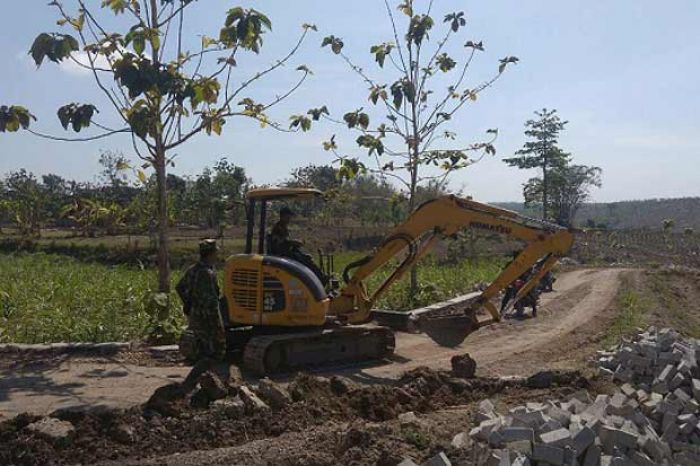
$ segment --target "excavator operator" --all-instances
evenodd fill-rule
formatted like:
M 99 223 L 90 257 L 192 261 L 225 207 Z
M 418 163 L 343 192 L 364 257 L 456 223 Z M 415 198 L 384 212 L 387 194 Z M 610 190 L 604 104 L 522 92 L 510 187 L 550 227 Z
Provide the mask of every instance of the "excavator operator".
M 320 269 L 314 262 L 312 256 L 301 249 L 302 243 L 303 242 L 289 238 L 289 225 L 292 218 L 295 214 L 289 207 L 285 206 L 280 209 L 278 222 L 273 227 L 269 239 L 269 248 L 268 252 L 272 255 L 290 258 L 301 263 L 306 266 L 319 277 L 320 280 L 325 283 L 325 279 L 324 275 Z

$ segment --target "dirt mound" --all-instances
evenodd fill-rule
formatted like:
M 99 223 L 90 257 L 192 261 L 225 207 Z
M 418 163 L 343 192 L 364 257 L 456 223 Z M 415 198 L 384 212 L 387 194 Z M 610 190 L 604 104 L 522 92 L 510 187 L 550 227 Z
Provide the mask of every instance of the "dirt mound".
M 26 426 L 40 418 L 33 416 L 21 416 L 0 424 L 0 463 L 17 465 L 91 463 L 107 460 L 122 460 L 239 445 L 255 440 L 306 431 L 330 422 L 358 422 L 362 424 L 391 420 L 408 411 L 427 413 L 447 406 L 462 405 L 505 391 L 516 398 L 531 391 L 551 394 L 551 389 L 529 388 L 528 379 L 508 380 L 475 378 L 467 380 L 453 377 L 449 372 L 418 368 L 405 374 L 395 385 L 362 385 L 342 379 L 330 379 L 300 374 L 287 387 L 293 402 L 266 412 L 247 409 L 241 416 L 214 403 L 203 409 L 192 408 L 181 386 L 175 384 L 159 388 L 142 408 L 72 413 L 69 420 L 76 429 L 69 439 L 60 443 L 53 443 L 27 430 Z M 368 439 L 362 429 L 351 429 L 344 436 L 333 456 L 351 461 L 355 455 L 360 455 Z M 549 388 L 558 383 L 565 389 L 574 390 L 580 383 L 580 373 L 569 377 L 561 374 L 548 377 Z M 389 465 L 396 458 L 388 451 L 377 453 L 377 460 Z

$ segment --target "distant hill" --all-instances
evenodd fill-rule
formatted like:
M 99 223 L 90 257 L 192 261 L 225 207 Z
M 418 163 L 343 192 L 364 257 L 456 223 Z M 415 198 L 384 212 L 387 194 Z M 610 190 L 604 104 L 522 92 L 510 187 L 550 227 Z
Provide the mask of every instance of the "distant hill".
M 586 226 L 589 219 L 597 225 L 613 229 L 642 228 L 661 229 L 663 219 L 673 219 L 675 223 L 675 229 L 679 231 L 686 227 L 690 227 L 700 231 L 700 197 L 690 197 L 688 198 L 662 199 L 654 199 L 616 202 L 608 203 L 592 203 L 584 205 L 578 213 L 576 220 L 576 226 Z M 538 211 L 533 209 L 525 209 L 522 203 L 512 202 L 496 204 L 508 209 L 523 213 L 530 216 L 539 217 Z

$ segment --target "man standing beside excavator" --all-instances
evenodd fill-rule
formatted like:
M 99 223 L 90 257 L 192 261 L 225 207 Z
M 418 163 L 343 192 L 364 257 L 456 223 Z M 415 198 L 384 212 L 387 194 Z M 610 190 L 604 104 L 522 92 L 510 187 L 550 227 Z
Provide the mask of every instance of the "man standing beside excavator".
M 226 354 L 226 342 L 225 331 L 219 307 L 219 288 L 214 265 L 216 261 L 218 248 L 215 240 L 207 239 L 199 243 L 200 260 L 186 270 L 175 288 L 183 303 L 183 311 L 188 318 L 188 328 L 183 334 L 180 343 L 180 350 L 187 360 L 193 363 L 206 358 L 217 360 L 223 360 Z

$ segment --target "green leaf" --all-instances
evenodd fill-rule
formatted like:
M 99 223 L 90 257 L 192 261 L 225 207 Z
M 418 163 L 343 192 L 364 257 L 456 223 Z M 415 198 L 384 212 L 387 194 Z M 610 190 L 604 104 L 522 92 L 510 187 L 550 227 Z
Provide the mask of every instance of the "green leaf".
M 361 147 L 369 148 L 368 153 L 370 156 L 376 151 L 378 155 L 382 155 L 384 152 L 384 146 L 382 142 L 379 138 L 369 135 L 362 135 L 357 138 L 356 143 Z
M 206 49 L 207 48 L 218 43 L 218 40 L 208 36 L 203 36 L 202 39 L 202 48 Z
M 445 16 L 444 21 L 445 23 L 450 22 L 450 27 L 453 32 L 458 32 L 459 28 L 466 25 L 466 21 L 464 17 L 464 12 L 455 12 L 457 13 L 452 13 Z
M 413 1 L 411 0 L 406 0 L 397 7 L 399 11 L 410 17 L 414 16 L 413 15 Z
M 36 121 L 36 117 L 29 112 L 25 107 L 15 105 L 8 107 L 3 104 L 0 108 L 0 132 L 17 132 L 20 128 L 28 130 L 31 119 Z
M 335 141 L 335 135 L 331 135 L 333 136 L 327 141 L 323 141 L 323 150 L 328 151 L 337 149 L 337 145 Z
M 227 48 L 231 48 L 237 45 L 244 49 L 258 53 L 262 44 L 262 36 L 265 30 L 272 30 L 271 22 L 267 16 L 260 12 L 252 8 L 246 10 L 240 7 L 236 7 L 228 11 L 224 26 L 220 31 L 219 41 Z
M 144 185 L 147 184 L 147 177 L 143 170 L 137 170 L 137 176 L 139 179 Z
M 503 73 L 508 64 L 515 64 L 520 60 L 516 57 L 512 56 L 508 56 L 500 60 L 499 71 L 499 73 Z
M 340 54 L 344 45 L 343 41 L 339 38 L 334 37 L 336 36 L 331 35 L 324 38 L 321 45 L 323 47 L 330 45 L 331 49 L 334 54 Z
M 390 89 L 392 95 L 393 101 L 393 106 L 398 110 L 400 109 L 404 98 L 403 91 L 403 87 L 401 81 L 396 81 L 398 82 L 393 83 Z
M 309 109 L 307 112 L 308 115 L 311 115 L 314 121 L 318 121 L 323 114 L 328 115 L 329 115 L 329 111 L 325 105 L 321 107 Z
M 58 109 L 57 115 L 62 126 L 66 131 L 71 120 L 74 111 L 72 108 L 75 104 L 68 104 L 70 105 L 63 106 Z
M 95 106 L 90 104 L 80 105 L 75 103 L 71 103 L 58 108 L 57 115 L 63 128 L 67 130 L 70 124 L 75 132 L 80 132 L 82 129 L 90 126 L 92 117 L 97 110 Z
M 304 115 L 292 115 L 290 118 L 291 122 L 290 125 L 290 129 L 300 129 L 305 132 L 311 129 L 311 124 L 311 119 L 310 119 Z
M 450 57 L 445 53 L 443 53 L 436 58 L 439 69 L 443 72 L 447 72 L 451 70 L 456 66 L 456 62 Z
M 412 42 L 420 46 L 424 40 L 429 37 L 428 32 L 431 30 L 434 23 L 433 19 L 427 15 L 416 15 L 411 18 L 409 25 L 409 29 L 406 37 L 409 43 Z
M 370 122 L 369 117 L 366 113 L 360 113 L 358 116 L 358 125 L 364 129 L 367 129 L 369 125 Z
M 377 85 L 371 88 L 370 91 L 369 99 L 372 103 L 376 105 L 380 97 L 383 101 L 387 99 L 386 85 L 381 86 Z
M 385 61 L 386 56 L 389 55 L 394 46 L 392 43 L 383 43 L 383 44 L 372 46 L 369 52 L 375 55 L 375 60 L 379 65 L 379 66 L 383 68 Z
M 338 178 L 342 180 L 347 179 L 351 179 L 355 178 L 358 174 L 366 172 L 366 166 L 361 162 L 356 159 L 352 158 L 340 158 L 340 167 L 338 170 Z
M 103 0 L 101 7 L 109 7 L 115 14 L 119 14 L 124 12 L 127 6 L 127 0 Z
M 44 59 L 47 58 L 51 61 L 58 63 L 66 58 L 73 52 L 79 50 L 79 45 L 77 40 L 72 36 L 65 34 L 52 34 L 42 33 L 36 37 L 30 49 L 29 53 L 32 57 L 36 65 L 40 66 Z
M 482 41 L 478 42 L 468 41 L 465 45 L 466 48 L 472 48 L 479 51 L 484 51 L 484 46 Z

